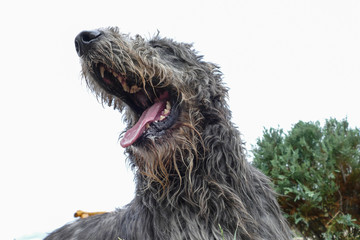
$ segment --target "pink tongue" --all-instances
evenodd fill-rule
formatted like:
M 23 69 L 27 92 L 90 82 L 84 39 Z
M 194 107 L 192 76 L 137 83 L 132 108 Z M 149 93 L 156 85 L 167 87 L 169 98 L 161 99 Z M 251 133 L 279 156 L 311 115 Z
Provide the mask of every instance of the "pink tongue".
M 158 120 L 161 114 L 165 107 L 166 101 L 159 101 L 161 102 L 157 102 L 143 112 L 140 118 L 136 124 L 130 129 L 126 132 L 124 136 L 120 142 L 120 145 L 125 148 L 131 145 L 141 136 L 145 129 L 146 124 Z

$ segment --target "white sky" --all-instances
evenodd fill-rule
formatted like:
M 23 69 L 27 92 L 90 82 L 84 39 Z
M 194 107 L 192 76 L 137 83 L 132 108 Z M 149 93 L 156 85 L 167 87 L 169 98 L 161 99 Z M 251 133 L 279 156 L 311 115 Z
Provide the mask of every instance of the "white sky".
M 1 71 L 0 106 L 1 111 L 0 126 L 0 239 L 13 239 L 28 234 L 48 232 L 73 219 L 72 214 L 78 209 L 93 211 L 103 210 L 110 211 L 129 202 L 133 195 L 133 175 L 124 162 L 123 150 L 118 143 L 118 136 L 123 128 L 120 114 L 109 108 L 102 108 L 80 78 L 80 67 L 73 41 L 79 31 L 109 26 L 119 26 L 123 32 L 150 36 L 160 29 L 161 35 L 185 42 L 193 42 L 196 49 L 205 55 L 205 59 L 220 65 L 224 74 L 224 79 L 230 88 L 230 104 L 236 123 L 248 145 L 256 143 L 256 138 L 262 135 L 263 127 L 281 127 L 287 130 L 299 120 L 314 121 L 334 117 L 340 120 L 347 116 L 352 127 L 360 126 L 359 104 L 360 100 L 360 1 L 308 0 L 291 0 L 173 1 L 3 1 L 0 5 L 0 67 Z

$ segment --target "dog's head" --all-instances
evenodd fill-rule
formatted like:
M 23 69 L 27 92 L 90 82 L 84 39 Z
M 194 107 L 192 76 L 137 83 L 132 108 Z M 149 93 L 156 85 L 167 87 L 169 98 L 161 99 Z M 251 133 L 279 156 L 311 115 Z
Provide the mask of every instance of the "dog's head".
M 227 90 L 223 85 L 221 79 L 221 73 L 216 65 L 203 61 L 201 56 L 197 55 L 190 44 L 177 43 L 173 40 L 156 36 L 148 41 L 138 35 L 133 38 L 128 35 L 119 33 L 118 28 L 109 28 L 81 32 L 75 39 L 76 50 L 81 60 L 83 74 L 89 87 L 97 96 L 100 101 L 124 112 L 124 119 L 128 126 L 122 137 L 120 144 L 125 148 L 132 162 L 144 175 L 163 183 L 169 180 L 169 172 L 176 171 L 178 176 L 183 171 L 177 162 L 181 161 L 186 170 L 201 153 L 199 150 L 204 151 L 202 133 L 208 124 L 213 124 L 231 117 L 226 104 Z

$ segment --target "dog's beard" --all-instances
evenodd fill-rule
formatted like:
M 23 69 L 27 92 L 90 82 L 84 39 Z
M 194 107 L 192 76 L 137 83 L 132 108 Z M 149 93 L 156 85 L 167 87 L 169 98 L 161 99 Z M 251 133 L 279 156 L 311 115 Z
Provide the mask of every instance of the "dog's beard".
M 196 161 L 200 161 L 204 154 L 198 150 L 200 149 L 204 149 L 201 137 L 194 124 L 186 121 L 182 122 L 181 121 L 176 123 L 173 129 L 160 138 L 152 139 L 145 139 L 142 143 L 142 145 L 132 146 L 126 149 L 130 162 L 142 176 L 145 181 L 142 187 L 146 189 L 150 189 L 157 192 L 161 198 L 170 193 L 170 190 L 174 195 L 181 187 L 184 180 L 192 182 L 191 181 L 190 177 L 196 165 Z M 183 115 L 180 119 L 184 119 Z

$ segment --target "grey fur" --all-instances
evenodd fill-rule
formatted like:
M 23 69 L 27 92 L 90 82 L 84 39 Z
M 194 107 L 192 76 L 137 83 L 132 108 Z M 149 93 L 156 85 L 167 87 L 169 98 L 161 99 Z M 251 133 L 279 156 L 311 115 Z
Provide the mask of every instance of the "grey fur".
M 202 60 L 189 44 L 177 43 L 170 39 L 156 36 L 147 41 L 138 35 L 134 38 L 120 33 L 116 27 L 96 30 L 99 34 L 80 51 L 83 73 L 88 85 L 102 103 L 112 106 L 124 113 L 124 119 L 130 128 L 139 119 L 139 115 L 124 103 L 118 91 L 104 85 L 98 78 L 95 68 L 102 63 L 106 68 L 123 75 L 146 92 L 153 90 L 154 94 L 149 93 L 149 98 L 154 97 L 157 91 L 168 90 L 178 113 L 175 124 L 158 135 L 144 137 L 140 142 L 126 148 L 127 158 L 134 170 L 136 182 L 136 196 L 128 206 L 113 212 L 78 220 L 55 230 L 45 240 L 72 239 L 135 240 L 135 239 L 188 240 L 235 239 L 252 240 L 291 240 L 291 232 L 282 214 L 268 178 L 246 161 L 244 147 L 238 131 L 231 121 L 231 113 L 226 102 L 228 92 L 222 81 L 222 75 L 217 66 Z

